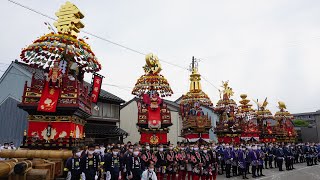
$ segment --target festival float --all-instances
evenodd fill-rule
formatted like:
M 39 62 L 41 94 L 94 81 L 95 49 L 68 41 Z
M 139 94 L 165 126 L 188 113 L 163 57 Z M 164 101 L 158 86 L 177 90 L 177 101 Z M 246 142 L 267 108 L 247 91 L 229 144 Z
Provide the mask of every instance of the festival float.
M 138 130 L 141 136 L 140 139 L 140 144 L 148 143 L 153 146 L 160 144 L 168 144 L 168 139 L 167 135 L 169 131 L 169 127 L 172 125 L 171 120 L 171 114 L 166 104 L 162 98 L 173 95 L 173 92 L 166 78 L 162 75 L 160 73 L 162 69 L 158 57 L 151 53 L 145 56 L 146 63 L 143 67 L 145 73 L 138 79 L 132 92 L 132 94 L 138 97 L 137 103 L 138 109 L 138 115 L 137 122 Z
M 30 45 L 23 49 L 20 56 L 25 63 L 31 67 L 40 69 L 42 73 L 34 73 L 31 82 L 25 84 L 22 100 L 18 107 L 28 112 L 28 130 L 24 132 L 24 139 L 20 150 L 4 150 L 0 152 L 0 157 L 5 158 L 19 158 L 20 163 L 14 159 L 12 159 L 0 164 L 0 178 L 17 179 L 53 179 L 62 175 L 64 162 L 67 158 L 72 156 L 70 149 L 75 146 L 83 145 L 85 136 L 84 127 L 85 121 L 91 114 L 91 104 L 97 102 L 103 77 L 95 73 L 101 69 L 101 65 L 88 44 L 82 39 L 77 36 L 84 24 L 80 21 L 84 16 L 74 4 L 68 2 L 60 7 L 60 9 L 56 14 L 58 19 L 54 24 L 58 32 L 52 32 L 37 39 Z M 88 87 L 84 84 L 83 77 L 86 72 L 93 72 L 93 78 L 92 87 Z
M 219 90 L 220 94 L 220 99 L 217 103 L 216 107 L 214 108 L 214 112 L 218 114 L 219 118 L 219 120 L 216 125 L 215 130 L 215 134 L 217 135 L 219 144 L 220 143 L 238 143 L 240 142 L 240 138 L 243 131 L 237 118 L 236 119 L 236 114 L 238 110 L 238 108 L 237 103 L 230 97 L 232 97 L 234 93 L 231 87 L 229 87 L 229 81 L 224 81 L 222 86 L 223 90 Z M 221 96 L 222 93 L 222 98 Z
M 295 142 L 296 140 L 297 134 L 294 128 L 293 122 L 291 121 L 295 118 L 286 110 L 286 106 L 284 102 L 279 101 L 278 104 L 279 111 L 275 113 L 274 117 L 277 122 L 275 129 L 276 141 L 279 142 Z
M 198 71 L 198 64 L 194 57 L 193 57 L 191 66 L 190 71 L 191 69 L 190 82 L 190 87 L 189 92 L 182 96 L 180 104 L 180 114 L 182 118 L 182 125 L 181 136 L 185 138 L 187 142 L 209 142 L 210 138 L 209 137 L 209 131 L 212 127 L 211 122 L 211 118 L 208 117 L 208 112 L 206 115 L 201 108 L 205 107 L 212 108 L 212 103 L 210 99 L 206 93 L 202 91 L 201 82 L 201 76 Z
M 58 19 L 54 24 L 58 32 L 52 32 L 39 38 L 26 48 L 22 50 L 20 57 L 27 64 L 34 68 L 38 68 L 43 69 L 44 73 L 42 77 L 37 77 L 33 75 L 30 87 L 26 81 L 21 104 L 18 106 L 28 112 L 28 128 L 23 147 L 34 148 L 68 148 L 81 143 L 85 135 L 84 129 L 85 119 L 91 116 L 91 104 L 97 101 L 101 86 L 102 76 L 95 73 L 101 69 L 101 65 L 88 44 L 83 39 L 76 37 L 85 24 L 80 21 L 84 16 L 77 7 L 68 1 L 56 14 Z M 83 77 L 85 72 L 89 72 L 94 73 L 93 79 L 93 84 L 91 90 L 84 84 Z
M 276 122 L 273 115 L 272 114 L 269 109 L 267 109 L 268 102 L 266 97 L 262 104 L 257 101 L 259 100 L 255 101 L 255 102 L 257 106 L 256 114 L 258 125 L 258 127 L 260 131 L 260 141 L 263 142 L 269 143 L 270 142 L 275 142 L 276 140 L 276 135 L 275 137 L 276 131 L 276 127 L 275 129 Z
M 237 121 L 240 126 L 242 130 L 240 140 L 247 142 L 249 141 L 254 142 L 258 142 L 260 137 L 259 136 L 261 131 L 260 130 L 258 126 L 258 120 L 257 122 L 256 112 L 251 108 L 253 104 L 249 104 L 250 102 L 251 101 L 247 99 L 247 95 L 246 94 L 242 94 L 240 95 L 241 99 L 239 102 L 241 104 L 238 106 L 238 110 L 236 113 L 236 117 Z

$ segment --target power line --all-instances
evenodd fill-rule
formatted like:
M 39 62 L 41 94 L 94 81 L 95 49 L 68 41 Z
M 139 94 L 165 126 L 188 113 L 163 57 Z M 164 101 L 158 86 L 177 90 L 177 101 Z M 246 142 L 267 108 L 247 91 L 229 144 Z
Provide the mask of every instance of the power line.
M 24 8 L 34 12 L 48 18 L 53 20 L 57 20 L 56 19 L 45 14 L 35 10 L 26 6 L 14 1 L 10 0 L 7 0 L 10 2 Z
M 86 31 L 83 30 L 82 32 L 86 34 L 90 35 L 96 38 L 109 43 L 127 50 L 141 55 L 145 55 L 147 54 L 140 51 L 134 49 L 118 43 L 105 38 L 97 35 L 93 33 Z M 12 0 L 7 0 L 10 2 L 14 4 L 24 8 L 38 14 L 55 21 L 57 20 L 56 18 L 52 17 L 41 12 L 31 8 L 19 3 Z M 158 59 L 161 61 L 167 64 L 181 68 L 187 70 L 187 68 L 181 66 L 162 59 Z

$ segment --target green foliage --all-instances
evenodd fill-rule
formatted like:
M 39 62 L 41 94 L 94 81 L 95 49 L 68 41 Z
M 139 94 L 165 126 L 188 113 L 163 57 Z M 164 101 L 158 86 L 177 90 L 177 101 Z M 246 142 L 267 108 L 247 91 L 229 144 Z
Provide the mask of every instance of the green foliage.
M 308 127 L 309 126 L 309 122 L 305 121 L 306 120 L 297 119 L 295 120 L 293 120 L 293 122 L 294 126 L 299 127 Z

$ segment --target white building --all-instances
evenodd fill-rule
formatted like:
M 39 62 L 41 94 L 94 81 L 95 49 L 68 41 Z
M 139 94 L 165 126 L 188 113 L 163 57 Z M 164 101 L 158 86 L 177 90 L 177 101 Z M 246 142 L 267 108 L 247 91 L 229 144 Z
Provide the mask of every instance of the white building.
M 123 105 L 120 111 L 120 128 L 127 132 L 129 135 L 124 140 L 125 143 L 129 141 L 133 143 L 139 142 L 140 138 L 140 134 L 138 131 L 137 123 L 138 115 L 138 109 L 137 105 L 136 98 L 133 98 L 133 99 L 129 101 Z M 177 142 L 181 142 L 185 139 L 180 136 L 181 134 L 182 123 L 181 118 L 179 114 L 179 106 L 180 98 L 174 102 L 166 100 L 164 100 L 171 112 L 171 120 L 173 125 L 169 127 L 170 129 L 168 136 L 168 139 L 171 143 L 176 144 Z M 210 137 L 211 140 L 216 141 L 217 141 L 216 133 L 215 135 L 214 132 L 214 128 L 218 119 L 218 115 L 214 113 L 212 109 L 204 106 L 202 108 L 205 114 L 208 114 L 209 118 L 211 118 L 211 123 L 213 127 L 210 131 L 209 133 Z
M 127 138 L 123 139 L 125 143 L 129 141 L 133 143 L 139 142 L 140 140 L 140 134 L 138 131 L 137 123 L 138 115 L 138 109 L 136 99 L 137 98 L 133 98 L 133 99 L 129 101 L 123 105 L 120 111 L 120 128 L 127 132 L 129 134 Z M 181 121 L 179 113 L 179 105 L 176 103 L 171 101 L 165 100 L 164 101 L 171 112 L 171 121 L 173 125 L 168 128 L 170 128 L 168 136 L 168 141 L 170 141 L 170 143 L 177 144 L 175 143 L 180 142 L 184 139 L 178 136 L 180 136 L 181 128 Z

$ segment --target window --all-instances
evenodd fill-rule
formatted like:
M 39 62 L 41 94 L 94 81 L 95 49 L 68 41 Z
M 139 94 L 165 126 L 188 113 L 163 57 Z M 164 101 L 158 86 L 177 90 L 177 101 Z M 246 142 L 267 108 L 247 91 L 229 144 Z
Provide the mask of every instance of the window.
M 119 114 L 119 107 L 120 109 L 119 105 L 113 105 L 114 118 L 120 119 L 119 118 L 120 115 Z
M 96 103 L 98 104 L 92 104 L 92 111 L 91 111 L 93 116 L 98 117 L 102 117 L 102 111 L 103 111 L 102 107 L 102 103 L 100 102 Z M 99 107 L 97 111 L 95 108 L 95 106 L 98 106 Z
M 103 106 L 103 117 L 105 118 L 110 117 L 111 105 L 112 104 L 104 103 Z
M 118 120 L 119 116 L 119 105 L 104 103 L 103 106 L 103 117 L 106 118 L 117 118 Z

